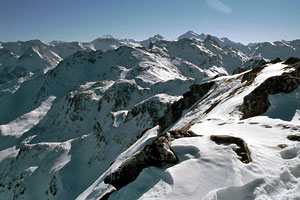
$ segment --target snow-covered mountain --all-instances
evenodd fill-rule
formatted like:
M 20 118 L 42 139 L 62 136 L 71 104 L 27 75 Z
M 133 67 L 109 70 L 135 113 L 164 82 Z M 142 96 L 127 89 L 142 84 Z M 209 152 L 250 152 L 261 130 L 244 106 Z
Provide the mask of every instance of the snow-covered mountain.
M 2 47 L 0 50 L 0 66 L 1 64 L 0 73 L 0 84 L 17 79 L 23 77 L 27 77 L 29 73 L 35 73 L 39 74 L 44 73 L 51 69 L 53 69 L 63 58 L 58 55 L 53 49 L 52 46 L 39 40 L 32 40 L 25 42 L 14 42 L 2 43 Z
M 165 40 L 167 39 L 162 36 L 158 34 L 154 35 L 153 37 L 149 37 L 149 38 L 140 42 L 140 45 L 144 47 L 149 47 L 150 43 L 154 43 L 158 41 Z
M 189 31 L 183 34 L 178 37 L 178 40 L 183 39 L 197 39 L 203 41 L 206 39 L 207 35 L 203 33 L 201 34 L 200 35 L 192 31 Z
M 300 53 L 300 40 L 286 41 L 282 40 L 282 41 L 260 43 L 255 46 L 254 49 L 250 55 L 254 57 L 254 56 L 258 56 L 262 58 L 268 59 L 272 59 L 279 58 L 283 60 L 285 60 L 292 56 L 295 57 L 299 57 Z
M 248 48 L 248 44 L 247 46 L 242 44 L 238 42 L 235 42 L 231 40 L 226 37 L 219 38 L 215 36 L 212 36 L 216 41 L 219 45 L 221 47 L 229 46 L 234 48 L 238 50 L 242 50 L 247 52 L 248 53 L 247 49 L 248 50 L 251 50 Z M 203 41 L 209 36 L 210 36 L 209 34 L 205 34 L 203 33 L 199 34 L 192 31 L 189 31 L 183 34 L 178 37 L 178 40 L 183 39 L 194 39 L 198 40 Z
M 250 199 L 294 199 L 299 197 L 300 145 L 299 92 L 300 62 L 296 65 L 289 65 L 280 63 L 264 65 L 257 69 L 236 75 L 221 77 L 199 85 L 192 85 L 189 92 L 185 93 L 181 99 L 173 104 L 165 113 L 162 121 L 169 121 L 169 125 L 162 129 L 163 122 L 144 133 L 143 137 L 116 158 L 108 170 L 104 173 L 84 192 L 77 199 L 137 199 Z M 189 102 L 194 97 L 198 97 L 189 103 L 191 107 L 184 107 L 185 102 Z M 293 105 L 286 111 L 286 104 Z M 180 116 L 177 109 L 181 109 Z
M 221 48 L 228 46 L 240 51 L 250 57 L 255 58 L 260 57 L 258 58 L 263 59 L 272 60 L 276 58 L 280 58 L 281 60 L 285 60 L 291 57 L 299 57 L 300 53 L 300 40 L 286 41 L 285 40 L 273 42 L 254 43 L 250 43 L 247 45 L 237 42 L 231 40 L 226 37 L 219 38 L 215 36 L 212 36 L 216 41 Z M 189 31 L 184 34 L 178 37 L 178 39 L 194 39 L 198 40 L 203 41 L 210 35 L 205 33 L 198 34 L 192 31 Z
M 151 37 L 147 46 L 130 39 L 118 40 L 108 35 L 89 42 L 70 42 L 54 41 L 49 44 L 39 41 L 8 43 L 0 43 L 0 76 L 3 80 L 0 87 L 0 199 L 194 199 L 282 199 L 294 199 L 299 196 L 300 146 L 299 142 L 300 122 L 299 88 L 300 78 L 300 64 L 298 58 L 291 58 L 284 62 L 277 59 L 270 62 L 257 54 L 246 54 L 231 46 L 221 46 L 215 37 L 207 35 L 204 40 L 193 38 L 184 38 L 174 41 L 168 41 L 160 36 Z M 14 72 L 22 65 L 24 72 L 18 74 Z M 16 76 L 11 78 L 10 73 Z

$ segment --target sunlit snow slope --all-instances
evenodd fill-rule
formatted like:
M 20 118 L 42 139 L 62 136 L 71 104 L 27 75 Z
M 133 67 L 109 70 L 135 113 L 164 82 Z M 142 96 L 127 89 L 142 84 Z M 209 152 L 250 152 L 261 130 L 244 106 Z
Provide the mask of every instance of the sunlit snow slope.
M 279 77 L 283 74 L 296 73 L 298 78 L 300 74 L 300 65 L 292 67 L 281 63 L 266 65 L 250 79 L 243 81 L 251 72 L 246 72 L 238 75 L 222 77 L 215 79 L 216 85 L 210 90 L 205 98 L 200 99 L 194 106 L 186 110 L 180 119 L 162 133 L 167 135 L 173 131 L 192 131 L 200 137 L 184 137 L 176 139 L 171 142 L 171 149 L 178 159 L 176 164 L 163 164 L 159 167 L 153 166 L 144 168 L 134 181 L 116 190 L 112 189 L 111 185 L 105 183 L 105 177 L 112 173 L 116 173 L 115 180 L 124 173 L 131 173 L 130 168 L 126 171 L 123 166 L 130 165 L 133 171 L 139 168 L 133 159 L 128 158 L 140 150 L 145 140 L 138 141 L 126 151 L 118 157 L 114 163 L 94 184 L 78 197 L 78 199 L 96 199 L 105 195 L 112 199 L 204 199 L 211 200 L 215 199 L 222 200 L 237 199 L 242 200 L 249 199 L 298 199 L 300 195 L 300 142 L 300 124 L 298 120 L 300 104 L 299 81 L 295 83 L 297 88 L 291 93 L 279 93 L 270 96 L 271 108 L 264 114 L 246 119 L 242 119 L 243 98 L 264 83 L 271 77 Z M 249 149 L 250 161 L 241 161 L 236 149 L 240 148 L 237 138 L 242 139 Z M 285 120 L 286 115 L 282 115 L 278 118 L 268 112 L 276 105 L 275 100 L 283 103 L 277 109 L 279 115 L 284 108 L 289 109 L 288 116 L 293 115 L 293 120 Z M 155 127 L 144 134 L 150 138 L 157 133 L 157 128 Z M 287 95 L 293 95 L 293 104 L 291 110 L 289 99 Z M 227 138 L 224 142 L 221 138 Z

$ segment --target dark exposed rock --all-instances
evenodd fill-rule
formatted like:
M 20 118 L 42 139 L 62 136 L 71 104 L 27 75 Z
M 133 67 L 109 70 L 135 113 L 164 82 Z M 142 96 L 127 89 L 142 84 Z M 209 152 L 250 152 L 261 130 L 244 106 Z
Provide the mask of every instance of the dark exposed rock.
M 168 132 L 170 134 L 170 138 L 173 142 L 174 139 L 177 139 L 185 137 L 200 137 L 203 135 L 199 135 L 195 133 L 194 132 L 189 130 L 185 131 L 181 130 L 172 130 Z
M 283 64 L 285 64 L 290 65 L 295 64 L 299 62 L 300 62 L 300 59 L 295 57 L 291 57 L 287 59 Z
M 265 67 L 267 65 L 262 65 L 264 66 L 261 66 L 254 68 L 250 71 L 244 74 L 241 81 L 243 82 L 248 81 L 254 80 L 254 79 L 257 75 L 258 73 L 262 71 Z
M 57 193 L 56 178 L 56 176 L 54 175 L 51 180 L 50 183 L 50 187 L 49 188 L 50 192 L 54 197 Z
M 299 141 L 300 143 L 300 135 L 291 135 L 287 136 L 287 140 L 288 139 L 292 141 Z
M 283 61 L 278 57 L 279 58 L 276 58 L 266 63 L 275 64 Z
M 270 105 L 270 103 L 268 99 L 268 95 L 273 94 L 282 93 L 289 93 L 293 91 L 297 88 L 300 83 L 300 65 L 296 65 L 298 66 L 295 66 L 295 70 L 289 73 L 283 73 L 282 75 L 278 76 L 270 77 L 259 86 L 252 91 L 251 93 L 244 97 L 243 110 L 242 109 L 243 114 L 242 119 L 244 119 L 255 116 L 265 113 L 268 109 Z
M 114 188 L 113 190 L 109 192 L 102 196 L 99 200 L 108 200 L 111 194 L 116 191 Z
M 220 105 L 218 104 L 222 101 L 220 100 L 218 100 L 213 103 L 211 105 L 204 113 L 204 114 L 208 114 L 210 112 L 218 105 Z
M 235 149 L 233 149 L 239 157 L 239 158 L 243 163 L 247 163 L 252 162 L 251 154 L 246 143 L 243 139 L 240 138 L 227 135 L 212 135 L 211 138 L 211 140 L 218 144 L 230 144 L 232 143 L 237 145 L 239 147 Z
M 160 167 L 165 164 L 174 164 L 178 162 L 178 159 L 171 149 L 170 145 L 173 140 L 184 137 L 193 137 L 200 136 L 190 131 L 185 131 L 178 130 L 174 131 L 171 131 L 162 136 L 159 137 L 155 140 L 149 144 L 144 147 L 141 151 L 137 153 L 132 157 L 124 162 L 117 170 L 110 174 L 104 179 L 104 183 L 113 185 L 117 190 L 128 184 L 136 179 L 141 171 L 145 168 L 152 166 Z
M 248 70 L 258 68 L 268 63 L 263 59 L 251 59 L 247 61 L 243 64 L 243 66 L 237 68 L 233 71 L 233 75 L 236 74 L 241 73 Z
M 174 123 L 181 117 L 182 113 L 184 110 L 189 108 L 206 94 L 212 87 L 215 83 L 214 81 L 206 83 L 200 84 L 194 84 L 190 86 L 190 91 L 186 92 L 181 99 L 175 102 L 170 106 L 167 109 L 163 117 L 159 119 L 160 132 L 162 132 L 168 127 Z
M 285 144 L 278 144 L 277 146 L 282 149 L 287 148 L 289 146 Z

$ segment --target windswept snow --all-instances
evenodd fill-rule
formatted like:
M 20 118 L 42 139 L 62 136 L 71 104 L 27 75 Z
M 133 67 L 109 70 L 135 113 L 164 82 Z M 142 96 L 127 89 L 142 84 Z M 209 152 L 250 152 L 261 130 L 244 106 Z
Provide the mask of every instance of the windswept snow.
M 297 109 L 293 118 L 291 121 L 295 123 L 300 123 L 300 110 Z
M 170 128 L 174 130 L 188 127 L 195 133 L 204 136 L 178 139 L 172 142 L 172 149 L 179 160 L 178 164 L 159 167 L 150 167 L 143 170 L 139 175 L 136 180 L 111 194 L 109 199 L 193 199 L 216 200 L 232 200 L 273 199 L 277 200 L 286 199 L 297 199 L 300 195 L 299 165 L 300 149 L 299 143 L 288 139 L 289 134 L 300 134 L 300 128 L 298 119 L 300 111 L 294 108 L 299 108 L 298 89 L 290 94 L 273 95 L 270 99 L 271 103 L 278 100 L 285 104 L 276 104 L 280 109 L 284 109 L 286 104 L 294 104 L 293 110 L 285 113 L 295 117 L 292 119 L 274 119 L 269 117 L 268 111 L 265 115 L 242 120 L 239 109 L 244 96 L 248 94 L 256 87 L 270 77 L 277 76 L 289 71 L 283 63 L 267 65 L 257 76 L 251 85 L 241 87 L 240 75 L 221 77 L 217 79 L 219 87 L 209 92 L 210 96 L 200 102 L 189 111 L 177 122 Z M 237 155 L 233 150 L 238 147 L 234 144 L 218 144 L 209 139 L 213 135 L 227 135 L 242 138 L 249 147 L 253 161 L 248 164 L 243 163 L 239 160 Z M 110 186 L 105 186 L 102 176 L 93 187 L 83 193 L 79 199 L 94 199 L 111 190 Z M 220 101 L 206 115 L 204 111 L 216 101 Z M 116 167 L 111 167 L 106 173 L 113 171 Z M 121 159 L 117 158 L 116 163 L 123 163 Z M 138 140 L 134 145 L 141 145 Z M 230 96 L 234 90 L 236 95 Z M 102 188 L 100 193 L 94 193 Z M 278 114 L 283 112 L 277 109 Z M 287 95 L 292 95 L 288 99 Z
M 5 159 L 11 157 L 16 157 L 19 151 L 19 149 L 18 149 L 14 146 L 15 147 L 11 147 L 4 150 L 0 151 L 0 163 Z
M 0 129 L 2 137 L 3 136 L 8 136 L 21 137 L 23 133 L 27 132 L 29 130 L 34 126 L 39 123 L 39 121 L 43 119 L 51 107 L 52 106 L 52 102 L 54 101 L 56 97 L 55 96 L 51 96 L 47 98 L 47 100 L 42 103 L 39 107 L 32 111 L 23 115 L 15 120 L 9 123 L 4 125 L 0 125 Z

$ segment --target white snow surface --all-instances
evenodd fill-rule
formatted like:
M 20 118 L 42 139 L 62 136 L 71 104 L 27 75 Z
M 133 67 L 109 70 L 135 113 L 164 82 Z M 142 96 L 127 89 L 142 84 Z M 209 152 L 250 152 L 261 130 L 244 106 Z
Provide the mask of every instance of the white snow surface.
M 39 121 L 43 119 L 51 107 L 52 106 L 52 102 L 54 101 L 56 97 L 54 96 L 49 96 L 46 101 L 42 103 L 39 107 L 32 111 L 23 115 L 20 117 L 9 123 L 4 125 L 0 125 L 0 132 L 2 136 L 10 136 L 19 137 L 24 133 L 31 129 L 34 126 L 39 123 Z
M 185 127 L 192 122 L 188 129 L 203 137 L 181 138 L 172 142 L 172 149 L 178 158 L 180 162 L 174 165 L 167 165 L 159 168 L 151 167 L 144 169 L 135 180 L 119 190 L 112 193 L 109 199 L 193 199 L 216 200 L 238 200 L 269 199 L 275 200 L 300 198 L 300 143 L 288 140 L 287 136 L 300 133 L 299 110 L 294 110 L 295 115 L 292 121 L 271 118 L 267 116 L 258 116 L 240 121 L 241 114 L 239 110 L 243 97 L 248 94 L 256 87 L 270 77 L 279 75 L 286 71 L 288 71 L 282 63 L 269 65 L 259 73 L 254 82 L 250 86 L 240 87 L 240 75 L 229 76 L 218 78 L 219 87 L 212 90 L 209 97 L 200 102 L 196 107 L 186 113 L 171 129 L 179 129 Z M 239 160 L 237 155 L 233 150 L 236 144 L 218 145 L 210 139 L 210 135 L 227 135 L 242 138 L 247 144 L 250 150 L 253 161 L 248 164 L 243 163 Z M 102 181 L 105 177 L 101 176 L 90 188 L 80 195 L 77 199 L 96 199 L 112 189 Z M 207 114 L 203 113 L 216 99 L 221 102 Z M 116 169 L 115 164 L 104 174 L 108 174 Z M 237 95 L 227 95 L 238 87 Z M 125 161 L 121 158 L 117 158 L 115 163 L 119 164 Z M 142 145 L 142 141 L 137 141 L 134 145 Z

